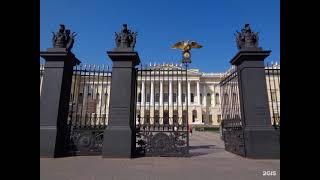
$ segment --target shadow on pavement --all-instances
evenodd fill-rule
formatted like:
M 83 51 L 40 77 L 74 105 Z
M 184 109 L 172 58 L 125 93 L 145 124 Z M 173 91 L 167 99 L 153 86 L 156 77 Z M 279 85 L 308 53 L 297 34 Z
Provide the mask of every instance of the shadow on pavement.
M 189 147 L 189 151 L 190 157 L 205 155 L 211 154 L 213 153 L 225 151 L 224 148 L 218 147 L 215 145 L 200 145 L 196 146 L 191 146 Z

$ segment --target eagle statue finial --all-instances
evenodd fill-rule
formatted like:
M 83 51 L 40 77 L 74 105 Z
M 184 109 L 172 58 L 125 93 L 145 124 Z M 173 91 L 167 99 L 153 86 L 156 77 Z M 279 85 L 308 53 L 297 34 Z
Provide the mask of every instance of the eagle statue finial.
M 194 48 L 202 48 L 203 46 L 194 41 L 186 40 L 188 41 L 181 41 L 176 43 L 171 47 L 174 49 L 180 49 L 182 50 L 183 58 L 183 62 L 186 63 L 191 63 L 191 61 L 190 56 L 191 58 L 190 50 Z

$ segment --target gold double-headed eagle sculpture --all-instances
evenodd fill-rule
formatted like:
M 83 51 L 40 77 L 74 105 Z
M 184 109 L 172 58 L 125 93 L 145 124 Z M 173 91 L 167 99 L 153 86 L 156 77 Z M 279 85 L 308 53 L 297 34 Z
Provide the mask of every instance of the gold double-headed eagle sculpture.
M 191 59 L 190 59 L 191 57 L 190 50 L 194 48 L 202 48 L 203 46 L 194 41 L 186 40 L 188 41 L 182 41 L 178 42 L 171 47 L 174 49 L 181 49 L 182 51 L 183 58 L 182 62 L 185 63 L 191 63 Z

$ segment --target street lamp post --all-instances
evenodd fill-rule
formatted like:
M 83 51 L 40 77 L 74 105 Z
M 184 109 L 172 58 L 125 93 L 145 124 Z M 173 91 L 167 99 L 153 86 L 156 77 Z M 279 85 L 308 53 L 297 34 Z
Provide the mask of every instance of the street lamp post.
M 190 41 L 188 40 L 186 41 L 182 41 L 178 42 L 171 47 L 174 49 L 181 49 L 182 51 L 182 64 L 184 64 L 186 73 L 186 83 L 188 83 L 188 76 L 187 74 L 188 70 L 188 66 L 191 62 L 191 57 L 190 50 L 193 48 L 202 48 L 203 46 L 194 41 Z M 190 133 L 189 124 L 189 120 L 188 103 L 188 88 L 186 88 L 187 93 L 186 94 L 186 107 L 187 115 L 186 119 L 187 123 L 187 132 L 188 130 L 187 137 L 187 152 L 189 152 L 189 131 Z M 182 111 L 183 113 L 183 110 Z

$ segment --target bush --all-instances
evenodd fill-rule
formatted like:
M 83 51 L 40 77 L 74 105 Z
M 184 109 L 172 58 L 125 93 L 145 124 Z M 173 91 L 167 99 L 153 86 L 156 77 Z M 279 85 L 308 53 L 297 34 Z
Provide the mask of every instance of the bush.
M 211 131 L 218 132 L 219 131 L 219 127 L 215 127 L 205 126 L 195 126 L 194 129 L 196 131 Z

